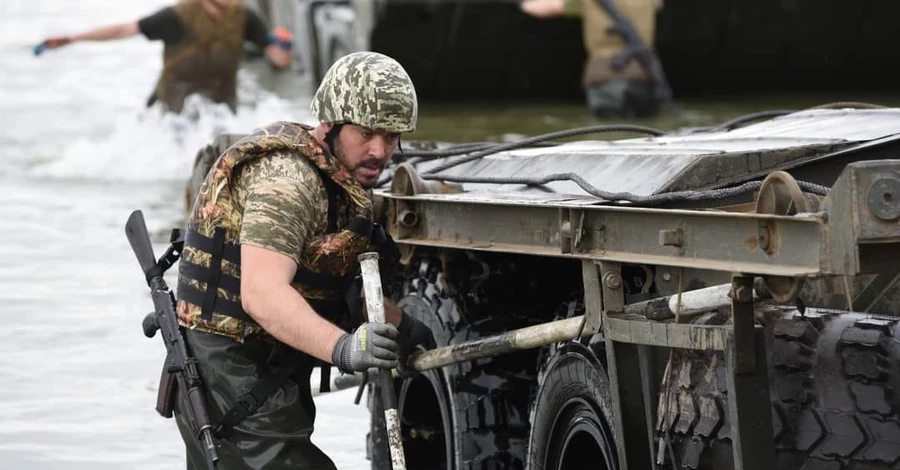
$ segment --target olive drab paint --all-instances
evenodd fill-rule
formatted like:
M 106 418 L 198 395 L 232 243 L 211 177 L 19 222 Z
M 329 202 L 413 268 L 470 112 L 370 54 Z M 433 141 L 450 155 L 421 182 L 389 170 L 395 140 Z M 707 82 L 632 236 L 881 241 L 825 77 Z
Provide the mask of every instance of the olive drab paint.
M 239 2 L 233 2 L 222 14 L 220 18 L 214 18 L 206 12 L 199 0 L 190 0 L 176 4 L 174 8 L 183 29 L 182 41 L 164 46 L 163 70 L 149 104 L 160 100 L 171 112 L 181 113 L 186 97 L 192 94 L 198 94 L 206 97 L 214 102 L 227 104 L 232 111 L 237 110 L 236 89 L 237 72 L 243 56 L 243 43 L 245 32 L 246 8 Z
M 288 156 L 279 160 L 303 159 L 313 164 L 299 177 L 310 179 L 306 186 L 317 187 L 321 178 L 328 178 L 339 186 L 345 196 L 340 199 L 343 205 L 335 212 L 347 214 L 347 219 L 359 218 L 371 222 L 373 218 L 373 206 L 366 191 L 353 178 L 347 167 L 320 145 L 310 133 L 311 127 L 291 122 L 276 122 L 245 137 L 226 150 L 216 161 L 203 183 L 190 215 L 188 229 L 212 239 L 217 228 L 224 229 L 224 243 L 238 245 L 242 227 L 242 203 L 237 194 L 241 185 L 240 167 L 251 161 L 274 155 Z M 305 269 L 318 274 L 342 277 L 358 270 L 357 256 L 371 247 L 371 239 L 346 228 L 333 233 L 311 232 L 301 252 L 292 256 L 298 263 L 298 270 Z M 200 306 L 182 299 L 180 287 L 177 308 L 180 323 L 186 327 L 227 336 L 239 341 L 264 331 L 255 322 L 242 320 L 213 310 L 210 320 L 202 318 Z M 308 205 L 303 209 L 293 201 L 287 201 L 276 187 L 269 192 L 256 190 L 253 196 L 257 202 L 265 205 L 272 224 L 253 224 L 263 232 L 252 234 L 254 240 L 266 240 L 269 245 L 280 246 L 276 227 L 283 224 L 280 219 L 300 219 L 320 227 L 316 208 Z M 343 298 L 340 289 L 316 288 L 294 281 L 293 286 L 305 299 L 313 301 L 333 301 Z M 209 268 L 213 255 L 190 244 L 186 238 L 180 269 L 187 263 Z M 240 280 L 240 266 L 223 258 L 220 273 Z M 219 287 L 216 297 L 240 305 L 240 295 Z M 181 274 L 181 280 L 198 290 L 206 291 L 206 283 Z M 339 322 L 338 312 L 316 312 L 332 321 Z M 297 210 L 308 210 L 298 218 Z
M 415 131 L 418 114 L 417 98 L 415 88 L 408 74 L 397 61 L 385 55 L 373 52 L 357 52 L 342 57 L 335 62 L 326 73 L 311 103 L 311 113 L 324 123 L 350 123 L 378 131 L 402 133 Z
M 565 0 L 564 7 L 567 14 L 582 16 L 584 46 L 588 54 L 588 58 L 583 77 L 584 87 L 617 79 L 650 81 L 651 79 L 647 71 L 635 60 L 631 60 L 619 71 L 612 66 L 612 60 L 626 50 L 626 44 L 619 35 L 610 32 L 610 28 L 615 26 L 613 19 L 597 4 L 596 0 Z M 615 5 L 620 12 L 631 21 L 644 43 L 650 47 L 654 44 L 656 11 L 658 6 L 656 0 L 616 0 Z

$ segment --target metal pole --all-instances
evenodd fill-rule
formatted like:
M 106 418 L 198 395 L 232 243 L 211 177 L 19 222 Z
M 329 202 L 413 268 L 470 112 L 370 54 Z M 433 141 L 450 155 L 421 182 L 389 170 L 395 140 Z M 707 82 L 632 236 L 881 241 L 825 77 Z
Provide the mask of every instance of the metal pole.
M 414 356 L 411 364 L 413 369 L 420 372 L 470 360 L 494 356 L 520 350 L 535 348 L 595 334 L 586 325 L 585 315 L 543 323 L 468 342 L 455 344 L 422 352 Z M 668 298 L 663 297 L 621 307 L 634 321 L 635 331 L 629 330 L 629 334 L 644 332 L 648 334 L 650 329 L 657 329 L 657 334 L 667 338 L 665 331 L 667 327 L 679 328 L 687 332 L 692 326 L 667 323 L 647 322 L 644 314 L 650 309 L 660 309 L 656 305 L 661 303 L 667 306 Z M 691 305 L 697 311 L 704 309 L 708 311 L 729 305 L 732 301 L 727 296 L 722 299 L 712 297 L 698 296 L 697 301 Z M 615 339 L 620 342 L 655 345 L 665 345 L 646 337 L 644 342 L 619 338 Z M 731 288 L 730 283 L 708 289 Z M 626 320 L 614 321 L 621 317 L 616 317 L 612 320 L 617 325 Z M 713 344 L 701 344 L 706 348 Z M 673 341 L 681 337 L 672 337 Z M 704 330 L 712 330 L 711 326 Z
M 481 358 L 494 356 L 520 350 L 524 350 L 570 340 L 578 336 L 584 317 L 583 315 L 563 320 L 555 321 L 511 331 L 478 340 L 425 351 L 419 354 L 413 359 L 412 366 L 416 371 L 423 371 L 461 362 Z
M 374 375 L 374 383 L 382 401 L 384 409 L 385 423 L 390 449 L 392 470 L 405 470 L 406 468 L 402 444 L 400 425 L 393 385 L 393 378 L 387 370 L 375 370 Z M 368 317 L 369 321 L 381 323 L 385 323 L 385 318 L 381 280 L 378 263 L 378 252 L 368 252 L 359 255 Z

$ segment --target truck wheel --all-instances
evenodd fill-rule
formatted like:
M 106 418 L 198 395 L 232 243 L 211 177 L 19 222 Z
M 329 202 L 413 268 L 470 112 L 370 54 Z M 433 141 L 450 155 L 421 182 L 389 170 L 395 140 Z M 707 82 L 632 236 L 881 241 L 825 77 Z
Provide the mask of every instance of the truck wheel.
M 900 329 L 896 319 L 875 317 L 851 313 L 811 312 L 809 308 L 804 316 L 794 311 L 768 313 L 764 322 L 767 334 L 770 388 L 778 470 L 798 469 L 861 469 L 874 470 L 896 468 L 900 461 L 900 402 L 896 393 L 900 386 Z M 674 355 L 672 378 L 668 396 L 669 411 L 661 420 L 661 430 L 669 430 L 678 468 L 703 469 L 733 468 L 731 434 L 727 400 L 726 371 L 722 355 L 705 352 L 680 351 Z M 664 409 L 665 395 L 661 395 L 660 411 Z
M 530 437 L 528 447 L 528 459 L 526 468 L 530 470 L 571 470 L 584 468 L 589 461 L 593 470 L 614 470 L 618 468 L 617 453 L 611 419 L 612 415 L 611 399 L 607 374 L 597 357 L 588 347 L 576 342 L 569 342 L 551 353 L 539 375 L 538 391 L 532 405 Z
M 425 372 L 413 378 L 397 381 L 398 405 L 408 469 L 504 470 L 524 468 L 528 431 L 528 405 L 535 377 L 537 351 L 524 352 L 460 363 Z M 464 295 L 450 292 L 441 269 L 441 261 L 435 258 L 423 258 L 413 263 L 399 292 L 392 296 L 403 310 L 430 325 L 438 347 L 499 333 L 518 326 L 513 320 L 488 317 L 471 320 L 477 313 L 477 302 L 472 302 L 464 308 L 461 299 Z M 373 468 L 387 468 L 378 465 L 386 456 L 378 454 L 387 450 L 386 440 L 379 444 L 383 418 L 378 406 L 369 406 L 372 411 L 372 429 L 370 433 L 370 455 Z

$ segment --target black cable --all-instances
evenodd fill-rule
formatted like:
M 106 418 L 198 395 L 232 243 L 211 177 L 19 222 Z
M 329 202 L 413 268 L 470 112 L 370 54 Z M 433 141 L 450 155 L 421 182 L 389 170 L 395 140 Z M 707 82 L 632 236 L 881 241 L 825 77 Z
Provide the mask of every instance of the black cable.
M 723 131 L 729 131 L 741 126 L 744 124 L 761 119 L 777 117 L 796 112 L 796 110 L 766 110 L 747 114 L 734 118 L 719 125 L 706 129 L 710 132 Z
M 429 171 L 429 173 L 437 172 L 493 154 L 536 144 L 546 141 L 578 135 L 609 132 L 635 132 L 648 134 L 654 136 L 664 135 L 665 131 L 645 126 L 622 124 L 614 125 L 599 125 L 576 128 L 544 134 L 527 138 L 519 141 L 503 144 L 499 144 L 476 152 L 461 158 L 447 162 Z M 387 175 L 377 182 L 375 187 L 380 187 L 392 180 L 392 175 Z
M 394 160 L 400 159 L 401 160 L 408 158 L 419 157 L 423 159 L 431 159 L 442 158 L 460 155 L 473 152 L 486 150 L 503 144 L 499 143 L 484 142 L 480 143 L 463 144 L 431 151 L 413 151 L 394 154 Z M 538 142 L 529 146 L 534 147 L 549 147 L 559 145 L 555 143 Z
M 559 173 L 540 177 L 478 177 L 428 174 L 420 176 L 426 180 L 439 180 L 448 182 L 469 183 L 504 184 L 542 185 L 554 181 L 571 181 L 575 183 L 589 194 L 608 201 L 626 201 L 638 204 L 655 204 L 668 202 L 719 199 L 749 192 L 760 189 L 762 182 L 758 181 L 752 181 L 733 187 L 708 190 L 693 190 L 679 191 L 646 196 L 627 192 L 609 192 L 596 188 L 580 176 L 574 173 Z M 797 181 L 798 185 L 804 191 L 819 195 L 827 195 L 829 188 L 812 183 Z
M 503 144 L 456 159 L 445 163 L 429 171 L 435 173 L 493 154 L 508 150 L 516 149 L 528 145 L 539 142 L 586 134 L 612 132 L 635 132 L 648 134 L 654 136 L 664 135 L 665 131 L 645 126 L 622 124 L 615 125 L 597 125 L 571 129 L 544 134 L 524 139 L 519 141 Z

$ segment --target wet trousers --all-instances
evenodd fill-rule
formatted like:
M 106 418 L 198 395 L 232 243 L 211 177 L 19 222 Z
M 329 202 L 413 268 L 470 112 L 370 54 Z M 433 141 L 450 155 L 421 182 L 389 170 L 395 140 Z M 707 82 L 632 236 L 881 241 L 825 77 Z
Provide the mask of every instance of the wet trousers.
M 308 381 L 315 361 L 309 356 L 300 354 L 300 359 L 308 363 L 279 387 L 256 412 L 235 426 L 229 437 L 216 439 L 220 470 L 280 469 L 336 470 L 332 460 L 310 441 L 315 419 L 315 406 Z M 185 336 L 189 352 L 196 358 L 203 383 L 211 421 L 216 424 L 242 394 L 246 393 L 259 378 L 270 373 L 287 359 L 298 360 L 298 354 L 281 343 L 250 338 L 243 344 L 223 336 L 187 329 Z M 186 418 L 185 403 L 180 392 L 175 411 L 176 422 L 185 444 L 188 470 L 204 470 L 208 468 L 201 445 Z

